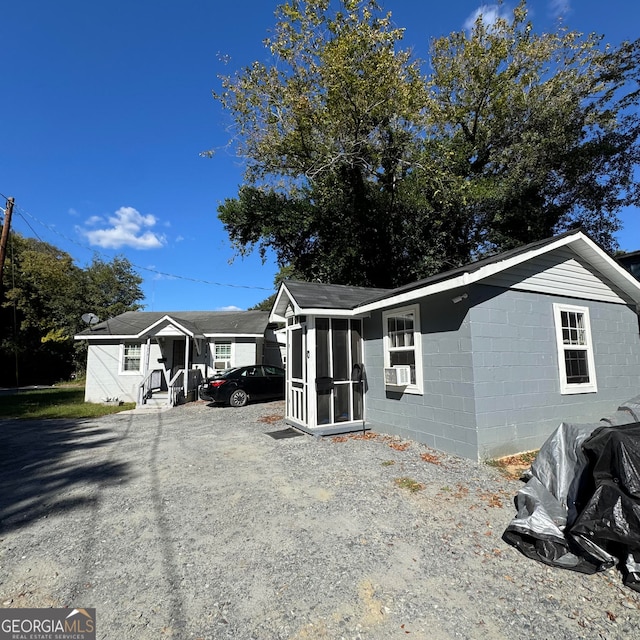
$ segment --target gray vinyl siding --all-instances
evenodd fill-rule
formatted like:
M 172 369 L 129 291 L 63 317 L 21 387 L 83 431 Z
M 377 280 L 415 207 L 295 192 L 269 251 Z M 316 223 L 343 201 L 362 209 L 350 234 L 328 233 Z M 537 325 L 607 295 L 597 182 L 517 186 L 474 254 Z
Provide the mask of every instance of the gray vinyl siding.
M 538 448 L 560 422 L 594 422 L 614 412 L 617 406 L 640 392 L 640 341 L 637 315 L 630 306 L 609 302 L 580 300 L 573 296 L 557 296 L 477 284 L 468 290 L 468 298 L 455 305 L 452 301 L 461 291 L 432 296 L 420 305 L 421 315 L 424 395 L 392 393 L 385 389 L 383 378 L 384 359 L 382 313 L 378 311 L 364 321 L 366 343 L 365 362 L 367 375 L 366 420 L 371 429 L 412 439 L 440 450 L 479 460 Z M 589 307 L 598 389 L 597 393 L 566 395 L 560 393 L 559 370 L 553 313 L 553 302 Z
M 610 302 L 624 303 L 622 295 L 612 284 L 604 280 L 602 275 L 595 272 L 591 266 L 570 249 L 562 248 L 529 260 L 485 280 L 485 284 L 507 288 L 514 288 L 560 296 L 565 296 Z

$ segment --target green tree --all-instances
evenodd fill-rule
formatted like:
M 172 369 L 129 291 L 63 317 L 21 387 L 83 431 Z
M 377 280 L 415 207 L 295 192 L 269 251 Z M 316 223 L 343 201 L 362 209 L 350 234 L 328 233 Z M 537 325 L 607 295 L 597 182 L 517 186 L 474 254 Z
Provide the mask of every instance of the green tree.
M 620 228 L 617 213 L 623 206 L 638 202 L 638 190 L 632 173 L 640 158 L 638 143 L 638 116 L 624 110 L 638 101 L 630 90 L 634 54 L 637 62 L 637 45 L 626 43 L 614 51 L 601 47 L 602 37 L 560 30 L 555 33 L 536 34 L 527 18 L 526 3 L 521 1 L 510 21 L 501 18 L 488 25 L 479 17 L 470 34 L 461 32 L 433 41 L 431 55 L 432 71 L 428 108 L 430 125 L 425 150 L 432 164 L 439 160 L 449 179 L 449 200 L 455 207 L 447 214 L 457 216 L 461 237 L 472 253 L 484 250 L 503 250 L 550 236 L 559 231 L 581 226 L 609 250 L 615 249 L 614 233 Z
M 86 327 L 80 318 L 84 312 L 92 311 L 104 319 L 127 310 L 140 309 L 139 301 L 143 295 L 139 285 L 142 281 L 125 258 L 117 258 L 107 263 L 96 258 L 86 270 L 75 265 L 70 255 L 47 243 L 12 232 L 10 239 L 11 248 L 5 268 L 5 288 L 0 313 L 0 326 L 2 333 L 0 340 L 0 384 L 11 385 L 18 383 L 45 383 L 67 378 L 72 372 L 83 369 L 86 361 L 86 344 L 74 342 L 73 336 Z
M 257 246 L 262 251 L 273 248 L 281 265 L 292 264 L 295 274 L 310 279 L 349 281 L 354 284 L 393 283 L 404 257 L 397 250 L 396 191 L 399 183 L 411 167 L 426 93 L 419 66 L 407 51 L 396 50 L 403 31 L 392 26 L 389 15 L 381 15 L 376 2 L 344 0 L 341 11 L 331 14 L 326 0 L 284 4 L 277 9 L 278 22 L 273 39 L 266 42 L 275 60 L 271 67 L 256 62 L 237 76 L 223 78 L 223 90 L 218 97 L 234 118 L 242 153 L 247 162 L 245 183 L 237 199 L 228 200 L 219 208 L 220 216 L 234 244 L 242 252 Z
M 422 75 L 421 62 L 399 47 L 403 34 L 373 0 L 340 0 L 338 12 L 331 12 L 329 0 L 291 0 L 277 8 L 274 37 L 266 42 L 272 56 L 271 65 L 256 63 L 222 80 L 222 91 L 216 96 L 232 117 L 239 154 L 246 160 L 245 177 L 237 198 L 225 200 L 218 214 L 238 252 L 274 250 L 281 266 L 289 264 L 295 277 L 356 285 L 395 286 L 465 262 L 484 253 L 506 249 L 580 225 L 607 247 L 614 249 L 619 209 L 640 199 L 632 173 L 638 161 L 637 91 L 624 89 L 638 80 L 638 43 L 624 43 L 618 49 L 601 48 L 601 38 L 564 31 L 535 35 L 523 2 L 513 11 L 513 19 L 486 24 L 480 18 L 470 33 L 460 32 L 432 42 L 429 78 Z
M 109 263 L 95 256 L 91 264 L 84 271 L 86 286 L 83 297 L 86 312 L 95 313 L 100 319 L 105 320 L 116 316 L 128 311 L 137 311 L 144 307 L 139 302 L 144 296 L 140 286 L 143 280 L 134 270 L 130 262 L 123 256 L 116 256 Z

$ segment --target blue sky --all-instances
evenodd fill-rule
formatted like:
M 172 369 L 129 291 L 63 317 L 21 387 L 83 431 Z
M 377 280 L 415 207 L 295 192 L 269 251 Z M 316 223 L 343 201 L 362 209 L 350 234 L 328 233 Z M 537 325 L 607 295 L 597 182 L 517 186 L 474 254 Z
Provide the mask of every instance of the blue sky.
M 0 106 L 0 195 L 16 197 L 12 228 L 24 235 L 37 237 L 70 253 L 81 267 L 89 263 L 96 252 L 105 260 L 124 254 L 143 276 L 146 310 L 182 310 L 246 308 L 270 296 L 277 267 L 272 260 L 263 265 L 257 255 L 234 259 L 234 252 L 216 213 L 219 202 L 236 196 L 243 171 L 237 158 L 226 147 L 229 120 L 211 95 L 219 74 L 229 74 L 257 59 L 267 58 L 262 42 L 274 24 L 275 0 L 244 0 L 236 3 L 211 0 L 112 0 L 103 3 L 84 0 L 6 0 L 0 15 L 3 35 L 0 68 L 4 91 Z M 572 30 L 602 33 L 611 44 L 639 37 L 640 3 L 635 0 L 529 0 L 528 6 L 536 31 L 549 30 L 559 15 Z M 495 10 L 495 5 L 469 0 L 438 2 L 419 0 L 381 0 L 383 7 L 392 12 L 396 26 L 407 28 L 404 42 L 419 57 L 426 58 L 430 39 L 463 28 L 481 6 L 485 13 Z M 622 250 L 640 250 L 640 226 L 636 209 L 623 212 L 624 230 L 619 237 Z M 213 148 L 219 149 L 212 159 L 200 157 L 200 152 Z M 503 4 L 503 10 L 513 8 L 515 2 Z

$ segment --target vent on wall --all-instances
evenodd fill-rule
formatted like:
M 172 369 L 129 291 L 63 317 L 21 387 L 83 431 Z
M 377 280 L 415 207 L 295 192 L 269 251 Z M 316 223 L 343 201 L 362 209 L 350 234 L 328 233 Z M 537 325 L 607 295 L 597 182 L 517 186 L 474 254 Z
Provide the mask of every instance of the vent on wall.
M 411 382 L 411 371 L 410 366 L 397 366 L 393 367 L 388 367 L 384 369 L 385 381 L 385 385 L 390 386 L 408 386 Z

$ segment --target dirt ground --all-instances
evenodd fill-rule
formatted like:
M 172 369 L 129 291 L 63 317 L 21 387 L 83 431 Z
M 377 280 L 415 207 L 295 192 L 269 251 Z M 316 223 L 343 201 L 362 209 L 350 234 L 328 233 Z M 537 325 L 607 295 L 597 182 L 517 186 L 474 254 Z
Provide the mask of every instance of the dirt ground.
M 264 403 L 233 410 L 197 402 L 163 412 L 128 412 L 93 420 L 36 422 L 0 421 L 0 607 L 96 607 L 98 638 L 260 639 L 281 639 L 496 638 L 632 638 L 640 625 L 640 595 L 623 587 L 616 569 L 590 577 L 529 561 L 500 539 L 514 512 L 512 499 L 521 484 L 490 467 L 439 453 L 421 445 L 382 434 L 320 439 L 287 431 L 282 419 L 282 403 Z

